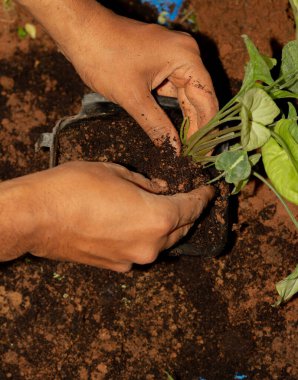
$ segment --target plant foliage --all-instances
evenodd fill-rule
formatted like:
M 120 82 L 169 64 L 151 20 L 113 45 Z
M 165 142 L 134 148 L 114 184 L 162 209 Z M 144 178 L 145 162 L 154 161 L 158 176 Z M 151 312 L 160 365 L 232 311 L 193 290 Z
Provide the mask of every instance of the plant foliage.
M 232 194 L 238 193 L 247 184 L 252 174 L 269 186 L 283 204 L 298 230 L 298 222 L 283 199 L 284 198 L 298 206 L 298 136 L 297 113 L 294 105 L 290 100 L 298 99 L 298 41 L 291 41 L 284 46 L 280 66 L 280 73 L 278 78 L 272 78 L 271 70 L 278 64 L 276 60 L 261 54 L 247 35 L 243 37 L 250 59 L 245 68 L 245 74 L 240 91 L 202 128 L 188 138 L 189 122 L 186 118 L 183 123 L 180 132 L 181 140 L 184 146 L 183 151 L 185 155 L 190 155 L 196 161 L 203 164 L 214 165 L 220 174 L 209 183 L 224 177 L 227 182 L 235 185 Z M 215 156 L 209 154 L 219 145 L 226 141 L 231 142 L 228 150 Z M 254 170 L 254 166 L 262 158 L 265 170 L 270 182 Z M 289 291 L 287 277 L 283 290 L 284 294 L 282 301 L 289 299 Z M 287 118 L 283 111 L 288 106 Z M 298 291 L 297 283 L 293 290 Z M 280 293 L 281 286 L 277 289 Z

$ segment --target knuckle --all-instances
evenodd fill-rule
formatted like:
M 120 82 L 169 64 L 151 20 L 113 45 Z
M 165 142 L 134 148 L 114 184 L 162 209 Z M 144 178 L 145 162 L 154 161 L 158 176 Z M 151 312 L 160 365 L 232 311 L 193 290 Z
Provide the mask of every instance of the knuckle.
M 196 53 L 200 53 L 199 47 L 196 41 L 190 34 L 183 32 L 178 32 L 177 35 L 177 43 L 181 44 L 184 48 L 188 48 L 188 49 L 196 51 Z
M 121 273 L 125 273 L 131 270 L 132 266 L 131 264 L 125 264 L 118 266 L 115 270 L 116 272 Z
M 167 235 L 172 228 L 173 227 L 172 218 L 170 214 L 169 213 L 165 213 L 160 219 L 158 223 L 158 230 L 161 236 L 163 236 Z
M 153 228 L 154 232 L 154 236 L 158 239 L 162 238 L 166 236 L 176 227 L 175 222 L 176 209 L 173 209 L 173 205 L 169 204 L 171 206 L 166 209 L 160 210 L 163 212 L 159 212 L 156 216 L 155 214 L 155 224 Z
M 158 255 L 158 250 L 151 247 L 152 248 L 148 248 L 141 251 L 143 252 L 137 254 L 134 260 L 134 263 L 141 265 L 144 265 L 149 264 L 155 261 Z

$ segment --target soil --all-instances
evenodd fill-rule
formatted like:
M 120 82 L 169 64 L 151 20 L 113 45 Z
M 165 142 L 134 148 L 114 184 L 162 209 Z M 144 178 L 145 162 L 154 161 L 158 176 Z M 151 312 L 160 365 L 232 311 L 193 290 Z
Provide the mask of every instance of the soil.
M 196 164 L 188 157 L 177 157 L 172 147 L 166 141 L 161 148 L 155 147 L 139 125 L 124 111 L 110 104 L 101 105 L 103 115 L 84 117 L 78 121 L 72 121 L 71 117 L 66 127 L 57 134 L 57 165 L 69 161 L 78 160 L 108 162 L 113 162 L 124 166 L 143 175 L 148 178 L 166 181 L 169 190 L 164 194 L 172 194 L 190 191 L 206 183 L 219 173 L 213 175 Z M 186 250 L 188 254 L 202 256 L 216 256 L 222 252 L 227 244 L 229 222 L 228 204 L 229 188 L 223 181 L 215 185 L 216 194 L 213 200 L 187 236 L 180 243 L 189 244 L 185 246 L 176 246 L 171 250 L 171 254 L 178 254 Z M 174 124 L 181 125 L 182 117 L 180 112 L 168 109 L 168 113 Z M 64 119 L 63 123 L 68 122 Z
M 28 255 L 15 261 L 0 264 L 0 379 L 104 379 L 143 380 L 167 379 L 166 370 L 174 379 L 190 380 L 271 379 L 296 380 L 298 376 L 297 327 L 298 297 L 277 310 L 271 306 L 276 300 L 275 282 L 287 275 L 297 264 L 297 234 L 282 207 L 268 189 L 257 183 L 252 183 L 233 203 L 234 216 L 229 248 L 221 258 L 205 259 L 198 257 L 171 257 L 163 254 L 155 264 L 144 267 L 136 267 L 125 275 L 76 264 L 51 262 Z M 0 179 L 4 180 L 46 168 L 49 160 L 48 152 L 34 152 L 34 144 L 40 132 L 51 131 L 56 121 L 62 117 L 78 113 L 81 97 L 88 91 L 70 65 L 60 54 L 41 27 L 37 27 L 38 39 L 18 39 L 16 28 L 32 19 L 17 7 L 8 12 L 0 11 Z M 196 0 L 191 3 L 197 15 L 199 30 L 199 40 L 204 60 L 214 79 L 220 101 L 224 102 L 239 86 L 247 56 L 240 35 L 246 32 L 264 53 L 278 55 L 283 44 L 294 37 L 293 20 L 286 0 L 230 0 L 220 1 Z M 297 207 L 290 206 L 297 216 Z

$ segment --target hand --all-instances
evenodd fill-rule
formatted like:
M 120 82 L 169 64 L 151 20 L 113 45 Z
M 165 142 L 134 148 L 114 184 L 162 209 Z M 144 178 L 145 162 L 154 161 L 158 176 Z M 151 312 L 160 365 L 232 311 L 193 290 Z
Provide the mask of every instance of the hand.
M 51 259 L 77 262 L 118 271 L 128 271 L 133 263 L 144 264 L 154 261 L 159 252 L 171 246 L 186 234 L 213 195 L 212 187 L 203 187 L 188 193 L 171 196 L 157 195 L 164 188 L 156 182 L 151 181 L 116 164 L 81 162 L 73 162 L 58 167 L 5 182 L 0 187 L 0 212 L 1 210 L 1 189 L 8 189 L 10 195 L 16 191 L 22 196 L 12 200 L 16 206 L 15 215 L 9 215 L 14 221 L 14 229 L 20 231 L 26 227 L 26 235 L 13 237 L 18 243 L 18 250 L 27 249 L 34 255 Z M 13 239 L 0 239 L 3 260 L 15 257 L 15 245 L 8 248 Z M 20 215 L 24 214 L 27 209 L 26 219 L 21 218 L 22 229 L 15 225 Z M 0 213 L 1 225 L 7 225 L 2 218 Z M 6 209 L 5 215 L 9 214 Z
M 96 14 L 86 27 L 81 30 L 79 40 L 75 39 L 65 47 L 65 52 L 86 84 L 95 91 L 101 93 L 108 99 L 121 105 L 138 122 L 153 141 L 157 144 L 165 140 L 166 136 L 170 136 L 171 143 L 179 152 L 180 146 L 179 137 L 171 122 L 152 96 L 151 91 L 157 88 L 160 95 L 178 97 L 184 116 L 188 116 L 190 120 L 189 136 L 210 120 L 218 110 L 218 105 L 211 79 L 202 62 L 198 46 L 195 40 L 189 34 L 170 31 L 163 27 L 151 24 L 145 24 L 111 14 L 106 34 L 98 26 L 101 22 L 101 16 Z
M 178 97 L 184 116 L 188 116 L 190 120 L 189 135 L 208 122 L 218 110 L 218 105 L 211 79 L 202 62 L 198 46 L 193 38 L 186 33 L 170 31 L 163 27 L 156 25 L 143 23 L 119 16 L 101 6 L 93 0 L 66 0 L 62 2 L 58 0 L 17 0 L 22 4 L 27 7 L 44 26 L 56 41 L 63 53 L 73 64 L 79 74 L 86 84 L 95 91 L 100 93 L 110 100 L 121 105 L 138 122 L 153 141 L 158 144 L 169 136 L 172 144 L 179 153 L 180 145 L 178 134 L 169 119 L 156 102 L 151 92 L 154 88 L 162 95 Z

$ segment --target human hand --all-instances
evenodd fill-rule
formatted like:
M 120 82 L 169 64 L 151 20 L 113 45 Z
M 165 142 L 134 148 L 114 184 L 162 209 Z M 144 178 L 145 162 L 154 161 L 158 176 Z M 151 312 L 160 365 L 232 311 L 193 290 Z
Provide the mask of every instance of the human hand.
M 71 162 L 58 167 L 12 180 L 2 184 L 2 188 L 7 189 L 11 195 L 16 188 L 22 196 L 17 199 L 17 212 L 11 217 L 17 217 L 28 209 L 26 223 L 26 235 L 17 237 L 19 250 L 28 249 L 34 255 L 51 259 L 77 262 L 118 271 L 128 271 L 133 263 L 144 264 L 153 262 L 160 251 L 168 248 L 185 235 L 213 195 L 212 187 L 202 187 L 189 193 L 170 196 L 156 195 L 164 188 L 159 184 L 116 164 L 85 162 Z M 15 257 L 14 246 L 10 250 L 2 246 L 2 252 L 6 252 L 2 260 Z
M 178 97 L 184 116 L 188 116 L 190 120 L 189 135 L 208 122 L 217 111 L 218 105 L 211 79 L 202 62 L 198 46 L 194 39 L 186 33 L 170 31 L 163 27 L 152 24 L 147 24 L 119 16 L 108 10 L 93 0 L 66 0 L 62 2 L 58 0 L 18 0 L 22 5 L 26 6 L 45 27 L 55 40 L 64 54 L 72 63 L 83 80 L 90 88 L 126 109 L 142 127 L 152 140 L 157 144 L 165 140 L 168 135 L 172 144 L 179 153 L 180 144 L 177 132 L 164 112 L 156 102 L 151 92 L 155 89 L 162 95 Z
M 190 121 L 189 136 L 210 120 L 218 110 L 218 105 L 211 79 L 202 62 L 198 46 L 195 40 L 189 34 L 171 31 L 158 25 L 146 24 L 112 14 L 109 15 L 110 22 L 106 26 L 105 34 L 98 26 L 101 22 L 101 15 L 95 13 L 93 19 L 80 32 L 80 37 L 65 46 L 65 53 L 72 63 L 86 84 L 95 91 L 100 93 L 110 100 L 121 105 L 141 126 L 153 141 L 157 144 L 165 140 L 168 135 L 173 146 L 179 151 L 180 147 L 179 137 L 176 130 L 165 113 L 156 102 L 151 92 L 155 88 L 160 95 L 178 97 L 184 116 L 188 116 Z

